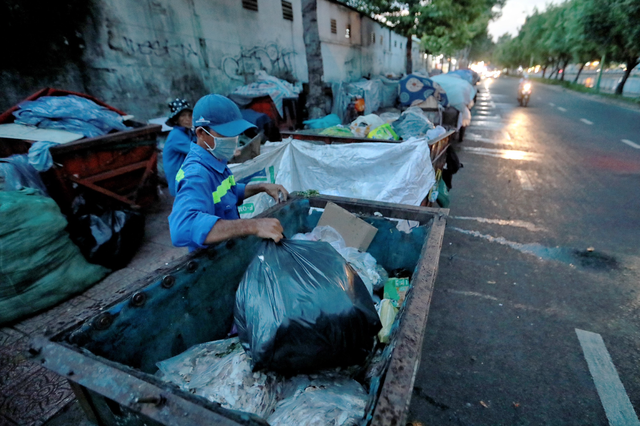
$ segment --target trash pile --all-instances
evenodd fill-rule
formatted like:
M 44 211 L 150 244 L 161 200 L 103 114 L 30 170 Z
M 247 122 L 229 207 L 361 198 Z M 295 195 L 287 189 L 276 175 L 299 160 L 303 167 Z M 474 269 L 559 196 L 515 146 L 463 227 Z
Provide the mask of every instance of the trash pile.
M 390 341 L 398 311 L 409 288 L 409 278 L 388 277 L 387 273 L 366 250 L 377 232 L 376 228 L 329 202 L 316 228 L 309 233 L 298 234 L 277 244 L 271 241 L 264 241 L 246 272 L 236 294 L 235 321 L 238 337 L 196 345 L 179 355 L 158 363 L 158 376 L 183 390 L 221 404 L 225 408 L 243 411 L 260 416 L 272 425 L 356 425 L 361 423 L 369 397 L 368 389 L 385 361 L 378 356 Z M 341 231 L 321 223 L 345 217 L 336 223 Z
M 410 107 L 401 114 L 386 112 L 379 115 L 371 114 L 358 117 L 348 125 L 335 124 L 339 119 L 337 115 L 331 114 L 320 119 L 304 121 L 309 129 L 323 129 L 318 133 L 322 135 L 348 137 L 353 137 L 392 141 L 407 140 L 413 137 L 434 140 L 447 132 L 442 126 L 435 126 L 424 111 L 418 107 Z
M 119 131 L 128 129 L 122 122 L 122 117 L 117 113 L 97 104 L 89 99 L 74 95 L 65 96 L 44 96 L 32 101 L 27 101 L 20 104 L 18 110 L 13 112 L 15 119 L 13 123 L 37 127 L 43 129 L 56 129 L 81 134 L 86 137 L 95 137 L 104 135 L 114 130 Z
M 473 106 L 473 100 L 477 92 L 474 86 L 458 74 L 449 73 L 431 77 L 437 83 L 446 91 L 450 105 L 460 112 L 458 126 L 458 128 L 468 126 L 471 121 L 471 115 L 470 110 Z
M 297 87 L 286 81 L 267 74 L 264 70 L 257 70 L 255 74 L 257 81 L 251 84 L 238 87 L 228 97 L 239 105 L 244 106 L 248 105 L 253 99 L 258 97 L 269 96 L 275 105 L 280 117 L 284 117 L 283 102 L 283 98 L 297 98 L 301 91 L 301 87 Z

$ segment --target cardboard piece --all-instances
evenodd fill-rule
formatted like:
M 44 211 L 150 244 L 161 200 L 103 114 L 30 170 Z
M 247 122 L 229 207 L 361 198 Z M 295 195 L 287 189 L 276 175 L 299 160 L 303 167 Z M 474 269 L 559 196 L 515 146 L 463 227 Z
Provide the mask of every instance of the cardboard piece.
M 352 247 L 364 252 L 366 252 L 378 230 L 373 226 L 364 221 L 353 214 L 333 203 L 328 202 L 317 226 L 332 226 L 344 239 L 347 247 Z

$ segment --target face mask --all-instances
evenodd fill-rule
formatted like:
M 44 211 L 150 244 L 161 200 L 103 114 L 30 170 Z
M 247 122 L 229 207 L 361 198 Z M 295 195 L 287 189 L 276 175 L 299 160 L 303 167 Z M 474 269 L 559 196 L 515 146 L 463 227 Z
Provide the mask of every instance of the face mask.
M 220 160 L 229 161 L 234 155 L 238 142 L 239 138 L 238 136 L 232 137 L 217 137 L 210 134 L 206 129 L 202 128 L 207 134 L 213 138 L 215 143 L 215 147 L 211 148 L 204 139 L 203 141 L 208 147 L 207 151 L 209 151 L 212 155 Z

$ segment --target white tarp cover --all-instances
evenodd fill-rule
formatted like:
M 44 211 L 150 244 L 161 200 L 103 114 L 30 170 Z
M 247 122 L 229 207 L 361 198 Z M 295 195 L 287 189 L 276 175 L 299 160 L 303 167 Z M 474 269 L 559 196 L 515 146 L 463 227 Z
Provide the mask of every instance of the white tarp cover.
M 431 77 L 431 79 L 436 82 L 445 90 L 450 104 L 459 111 L 464 113 L 464 109 L 471 106 L 476 93 L 476 89 L 466 81 L 460 78 L 450 76 L 447 73 Z
M 263 146 L 263 154 L 247 162 L 229 165 L 237 182 L 269 182 L 281 184 L 289 191 L 318 190 L 321 194 L 332 195 L 412 205 L 419 205 L 435 183 L 435 174 L 431 164 L 429 145 L 426 138 L 412 138 L 402 143 L 361 143 L 324 145 L 289 139 L 282 142 L 268 143 Z M 267 194 L 259 194 L 246 200 L 239 210 L 242 218 L 252 217 L 276 203 Z

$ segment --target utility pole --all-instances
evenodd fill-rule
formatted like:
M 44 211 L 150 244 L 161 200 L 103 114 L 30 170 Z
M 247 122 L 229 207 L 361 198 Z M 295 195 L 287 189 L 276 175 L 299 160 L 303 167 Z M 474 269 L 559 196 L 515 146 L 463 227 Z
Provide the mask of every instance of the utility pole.
M 606 51 L 601 58 L 600 66 L 600 70 L 598 74 L 598 77 L 596 85 L 596 92 L 598 92 L 600 91 L 600 87 L 602 74 L 603 73 L 606 59 Z

